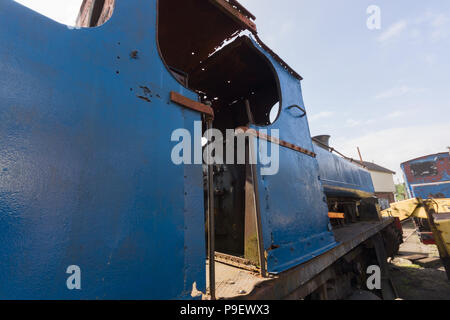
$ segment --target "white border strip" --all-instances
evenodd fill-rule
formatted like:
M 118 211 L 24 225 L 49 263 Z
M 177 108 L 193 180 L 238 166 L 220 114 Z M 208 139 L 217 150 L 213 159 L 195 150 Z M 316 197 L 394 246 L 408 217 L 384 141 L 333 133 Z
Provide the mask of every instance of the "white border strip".
M 431 185 L 435 185 L 450 184 L 450 181 L 445 181 L 443 182 L 439 182 L 429 183 L 415 184 L 411 184 L 412 187 L 424 186 Z

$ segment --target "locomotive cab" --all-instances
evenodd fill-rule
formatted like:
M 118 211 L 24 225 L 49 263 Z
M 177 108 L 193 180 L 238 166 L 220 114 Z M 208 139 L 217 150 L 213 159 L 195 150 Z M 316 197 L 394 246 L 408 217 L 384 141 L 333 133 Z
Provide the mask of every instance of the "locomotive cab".
M 254 191 L 248 188 L 251 179 L 249 163 L 249 140 L 245 142 L 246 159 L 238 159 L 238 142 L 235 135 L 230 135 L 228 131 L 253 125 L 266 126 L 271 123 L 270 114 L 277 116 L 279 112 L 280 93 L 276 74 L 267 58 L 255 47 L 256 44 L 244 30 L 254 31 L 253 16 L 242 7 L 237 7 L 236 13 L 242 16 L 240 20 L 219 10 L 215 1 L 166 1 L 159 2 L 158 39 L 161 55 L 168 68 L 180 83 L 197 93 L 202 103 L 209 104 L 214 111 L 213 128 L 220 131 L 223 137 L 223 158 L 214 163 L 214 190 L 215 246 L 218 257 L 235 256 L 259 265 L 257 243 L 254 237 L 255 221 L 253 208 L 246 199 L 254 196 Z M 228 153 L 232 154 L 232 161 L 227 161 L 229 157 Z M 207 122 L 203 121 L 203 132 Z M 205 200 L 209 197 L 205 189 Z
M 167 67 L 181 84 L 196 92 L 201 102 L 211 105 L 214 112 L 213 128 L 220 131 L 224 137 L 224 159 L 230 153 L 234 153 L 232 164 L 218 161 L 214 166 L 214 193 L 215 245 L 217 258 L 236 263 L 245 268 L 256 268 L 264 275 L 266 271 L 274 273 L 281 272 L 310 259 L 336 245 L 329 221 L 318 174 L 318 167 L 313 148 L 300 83 L 301 77 L 259 39 L 254 22 L 255 17 L 236 1 L 225 2 L 220 0 L 196 1 L 190 0 L 184 1 L 166 0 L 159 2 L 158 39 L 161 56 Z M 227 130 L 241 128 L 246 138 L 245 161 L 238 159 L 237 144 L 240 135 L 228 136 Z M 262 150 L 270 150 L 271 156 L 276 155 L 276 159 L 258 163 Z M 271 170 L 276 161 L 276 167 L 271 174 L 265 175 L 264 170 Z M 234 143 L 229 147 L 230 139 Z

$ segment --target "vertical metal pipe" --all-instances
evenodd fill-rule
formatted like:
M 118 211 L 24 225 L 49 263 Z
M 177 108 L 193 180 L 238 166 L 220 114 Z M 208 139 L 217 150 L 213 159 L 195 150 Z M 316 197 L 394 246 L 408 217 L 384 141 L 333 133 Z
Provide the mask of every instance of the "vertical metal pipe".
M 215 233 L 214 210 L 214 192 L 213 169 L 213 165 L 208 163 L 208 248 L 209 270 L 209 280 L 210 294 L 211 300 L 216 300 L 215 275 Z M 207 130 L 212 130 L 212 118 L 208 117 L 207 122 Z M 207 148 L 207 153 L 209 157 L 211 154 L 211 147 L 209 142 Z M 208 136 L 208 141 L 210 138 Z

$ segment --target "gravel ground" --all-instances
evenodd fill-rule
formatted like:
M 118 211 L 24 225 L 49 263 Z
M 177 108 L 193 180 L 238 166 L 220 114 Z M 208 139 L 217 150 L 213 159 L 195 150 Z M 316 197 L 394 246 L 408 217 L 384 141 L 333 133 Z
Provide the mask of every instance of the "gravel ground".
M 423 245 L 415 231 L 413 222 L 408 222 L 403 225 L 404 233 L 404 242 L 400 248 L 399 254 L 391 263 L 391 276 L 400 298 L 406 300 L 450 300 L 450 283 L 447 278 L 445 270 L 440 261 L 438 251 L 436 245 Z

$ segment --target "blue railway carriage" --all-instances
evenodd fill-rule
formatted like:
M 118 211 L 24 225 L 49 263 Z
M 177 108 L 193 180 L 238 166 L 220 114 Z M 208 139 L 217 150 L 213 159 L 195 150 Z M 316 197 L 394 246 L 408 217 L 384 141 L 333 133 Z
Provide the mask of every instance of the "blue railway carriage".
M 372 192 L 365 173 L 333 159 L 313 146 L 301 86 L 301 77 L 262 42 L 258 35 L 253 15 L 236 1 L 210 0 L 84 0 L 80 11 L 77 28 L 68 28 L 10 0 L 0 1 L 0 299 L 156 299 L 251 298 L 316 297 L 333 278 L 317 277 L 323 271 L 335 276 L 351 260 L 361 268 L 387 255 L 380 235 L 394 224 L 390 219 L 337 231 L 332 229 L 324 188 L 345 193 L 359 184 L 362 192 Z M 173 160 L 174 148 L 182 142 L 202 152 L 201 137 L 207 128 L 225 134 L 228 129 L 243 129 L 245 160 L 224 164 L 219 161 L 205 165 L 189 148 L 183 149 L 181 163 Z M 344 182 L 320 172 L 333 165 L 342 165 Z M 278 150 L 276 162 L 252 161 L 263 153 L 261 145 L 267 150 Z M 364 284 L 364 275 L 350 279 L 347 275 L 342 281 L 349 284 Z M 180 131 L 193 139 L 187 141 L 174 139 Z M 340 298 L 352 288 L 348 285 L 335 293 Z M 370 241 L 375 245 L 356 251 L 359 244 Z M 223 144 L 237 140 L 239 135 L 222 140 Z M 234 150 L 225 148 L 227 156 Z M 271 122 L 270 113 L 277 118 Z
M 424 199 L 441 198 L 450 198 L 450 154 L 447 152 L 424 156 L 400 164 L 402 169 L 408 193 L 411 198 L 420 198 Z M 427 219 L 413 218 L 421 240 L 425 244 L 435 244 L 434 237 Z
M 400 165 L 402 169 L 409 194 L 412 197 L 419 197 L 424 199 L 435 198 L 450 198 L 450 154 L 447 152 L 425 156 L 405 162 Z

